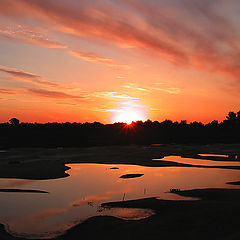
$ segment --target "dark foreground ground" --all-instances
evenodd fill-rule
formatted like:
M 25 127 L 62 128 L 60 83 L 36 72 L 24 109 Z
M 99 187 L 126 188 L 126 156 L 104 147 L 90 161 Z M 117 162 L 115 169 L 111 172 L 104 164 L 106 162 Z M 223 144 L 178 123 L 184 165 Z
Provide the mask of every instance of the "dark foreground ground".
M 240 240 L 240 189 L 192 189 L 194 190 L 177 191 L 175 194 L 183 196 L 194 197 L 200 199 L 195 201 L 186 201 L 160 200 L 155 198 L 137 199 L 139 200 L 104 203 L 102 207 L 123 207 L 153 209 L 156 214 L 148 218 L 135 221 L 122 220 L 117 218 L 104 216 L 93 217 L 78 225 L 70 229 L 64 234 L 54 240 L 102 239 L 165 239 L 192 239 L 219 239 Z M 66 177 L 54 168 L 61 169 L 64 174 L 64 164 L 76 162 L 113 163 L 125 163 L 149 166 L 163 167 L 164 166 L 183 166 L 173 162 L 154 162 L 151 158 L 159 158 L 168 155 L 177 155 L 187 157 L 200 157 L 197 153 L 211 153 L 232 155 L 240 153 L 240 145 L 187 146 L 175 145 L 169 146 L 147 147 L 139 147 L 135 146 L 111 149 L 107 148 L 75 149 L 34 149 L 17 149 L 3 153 L 1 160 L 1 166 L 0 177 L 17 177 L 13 174 L 21 175 L 19 169 L 27 169 L 22 178 L 32 179 L 30 168 L 36 168 L 40 169 L 37 178 L 42 179 Z M 0 225 L 0 240 L 23 240 L 23 238 L 16 238 L 7 233 L 2 225 Z M 52 165 L 47 166 L 54 169 L 47 171 L 45 166 L 49 161 Z M 219 161 L 219 166 L 223 158 L 217 157 L 210 160 Z M 4 172 L 4 168 L 9 170 Z M 12 173 L 10 169 L 15 169 Z

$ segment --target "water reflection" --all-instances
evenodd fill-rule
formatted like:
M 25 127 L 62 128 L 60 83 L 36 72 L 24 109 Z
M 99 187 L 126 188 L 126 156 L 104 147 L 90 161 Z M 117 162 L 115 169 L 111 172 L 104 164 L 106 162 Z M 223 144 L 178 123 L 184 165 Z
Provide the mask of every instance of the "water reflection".
M 238 186 L 229 185 L 225 185 L 226 182 L 235 181 L 239 180 L 239 170 L 190 168 L 184 167 L 147 167 L 127 165 L 75 164 L 71 164 L 68 173 L 70 177 L 62 179 L 34 181 L 10 179 L 4 179 L 0 180 L 0 188 L 9 188 L 9 186 L 26 185 L 30 189 L 43 189 L 51 194 L 11 193 L 0 193 L 0 223 L 4 223 L 8 225 L 10 230 L 16 234 L 26 236 L 30 238 L 51 237 L 56 235 L 76 224 L 92 216 L 99 215 L 107 215 L 116 216 L 125 219 L 138 219 L 146 217 L 153 214 L 151 211 L 139 209 L 104 209 L 98 207 L 102 202 L 130 200 L 147 197 L 158 197 L 162 199 L 187 199 L 168 192 L 173 188 L 183 190 L 196 188 L 221 187 L 235 188 Z M 122 175 L 143 173 L 144 175 L 139 178 L 125 179 L 118 178 Z M 112 167 L 117 167 L 117 170 L 111 170 Z
M 148 217 L 154 214 L 152 210 L 145 209 L 141 209 L 135 208 L 136 209 L 122 208 L 108 208 L 104 209 L 104 215 L 111 215 L 122 219 L 129 220 L 140 220 L 144 218 Z
M 225 154 L 197 154 L 201 157 L 206 158 L 204 159 L 208 158 L 212 160 L 216 159 L 217 161 L 217 159 L 220 160 L 225 160 L 226 157 L 226 160 L 232 161 L 236 160 L 240 160 L 239 157 L 239 155 L 235 154 L 223 155 Z
M 236 162 L 225 160 L 227 161 L 215 161 L 203 159 L 187 158 L 185 158 L 177 156 L 169 156 L 159 159 L 154 159 L 152 160 L 161 161 L 171 161 L 186 164 L 196 165 L 209 166 L 240 166 L 240 162 Z
M 211 157 L 222 157 L 226 158 L 230 156 L 229 155 L 219 154 L 198 154 L 199 156 L 208 157 L 208 156 Z

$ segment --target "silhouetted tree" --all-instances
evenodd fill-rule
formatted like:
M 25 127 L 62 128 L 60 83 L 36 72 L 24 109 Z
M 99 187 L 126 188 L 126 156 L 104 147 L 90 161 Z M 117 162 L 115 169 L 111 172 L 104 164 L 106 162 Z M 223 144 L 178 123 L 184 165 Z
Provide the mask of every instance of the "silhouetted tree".
M 227 143 L 240 142 L 240 111 L 236 112 L 229 112 L 224 121 L 220 122 L 215 120 L 207 124 L 195 121 L 188 124 L 184 119 L 180 122 L 174 122 L 167 120 L 161 122 L 149 120 L 145 122 L 141 121 L 134 122 L 130 125 L 125 123 L 103 124 L 98 122 L 88 123 L 90 122 L 83 123 L 71 122 L 61 123 L 48 123 L 44 124 L 38 123 L 21 123 L 16 117 L 9 120 L 10 123 L 0 123 L 0 148 L 3 147 L 57 147 L 61 146 L 66 147 L 78 147 L 112 145 L 145 144 L 158 143 L 217 143 L 222 142 Z
M 8 121 L 13 125 L 17 125 L 21 122 L 16 118 L 12 118 Z
M 185 120 L 181 120 L 180 125 L 185 126 L 187 125 L 187 121 Z
M 234 112 L 229 112 L 227 116 L 226 115 L 227 120 L 233 121 L 237 119 L 237 114 Z
M 210 124 L 210 125 L 215 126 L 217 126 L 219 124 L 217 120 L 213 120 Z
M 237 118 L 240 119 L 240 111 L 238 111 L 237 114 Z

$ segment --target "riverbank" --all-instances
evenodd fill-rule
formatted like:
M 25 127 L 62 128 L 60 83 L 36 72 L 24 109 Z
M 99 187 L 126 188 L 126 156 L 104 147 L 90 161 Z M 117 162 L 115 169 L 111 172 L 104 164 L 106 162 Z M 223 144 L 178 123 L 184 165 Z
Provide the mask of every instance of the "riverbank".
M 240 144 L 227 144 L 205 145 L 184 145 L 173 144 L 169 145 L 158 145 L 140 146 L 136 145 L 124 146 L 99 147 L 83 148 L 55 148 L 51 149 L 43 148 L 22 148 L 10 149 L 0 152 L 0 178 L 9 178 L 30 179 L 34 180 L 41 179 L 54 179 L 67 177 L 68 175 L 65 171 L 69 169 L 64 165 L 75 163 L 88 163 L 111 164 L 127 164 L 154 167 L 202 167 L 204 166 L 189 164 L 184 164 L 172 161 L 154 161 L 151 159 L 161 158 L 172 155 L 190 158 L 202 159 L 204 164 L 204 160 L 218 161 L 220 166 L 212 166 L 212 168 L 240 169 L 238 166 L 221 166 L 221 161 L 240 161 L 234 157 L 236 156 L 240 156 Z M 230 156 L 229 157 L 213 156 L 202 156 L 198 154 L 218 154 Z

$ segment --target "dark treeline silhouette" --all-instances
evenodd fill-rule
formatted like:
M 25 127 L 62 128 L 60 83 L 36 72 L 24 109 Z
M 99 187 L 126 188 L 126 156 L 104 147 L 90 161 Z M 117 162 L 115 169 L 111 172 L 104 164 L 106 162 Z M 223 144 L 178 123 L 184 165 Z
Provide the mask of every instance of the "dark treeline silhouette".
M 19 119 L 13 118 L 8 121 L 10 122 L 0 124 L 0 148 L 17 147 L 82 147 L 93 146 L 116 145 L 141 144 L 146 145 L 156 143 L 188 143 L 192 144 L 213 143 L 233 143 L 240 142 L 240 111 L 238 112 L 229 112 L 224 121 L 220 122 L 215 120 L 207 124 L 195 121 L 188 124 L 186 121 L 174 122 L 170 120 L 166 120 L 162 122 L 155 121 L 153 122 L 149 120 L 145 122 L 140 121 L 134 122 L 129 125 L 124 123 L 102 124 L 98 122 L 90 123 L 47 123 L 43 124 L 35 123 L 20 123 Z

